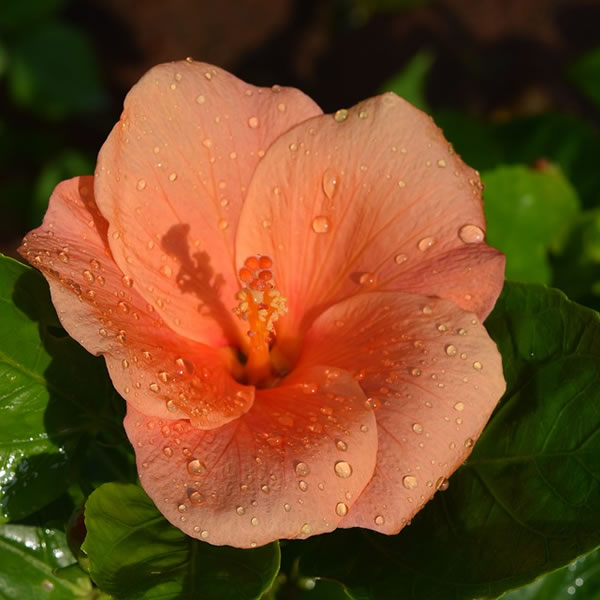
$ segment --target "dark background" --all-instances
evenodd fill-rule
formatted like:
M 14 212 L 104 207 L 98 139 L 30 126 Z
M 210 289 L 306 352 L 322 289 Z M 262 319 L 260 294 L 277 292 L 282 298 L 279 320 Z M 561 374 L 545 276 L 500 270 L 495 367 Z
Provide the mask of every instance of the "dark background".
M 569 69 L 579 58 L 600 45 L 600 1 L 594 0 L 81 0 L 3 0 L 0 13 L 0 250 L 12 256 L 24 232 L 40 223 L 50 191 L 59 180 L 92 171 L 96 153 L 119 115 L 124 94 L 147 69 L 160 62 L 191 57 L 224 67 L 250 83 L 268 85 L 276 83 L 300 87 L 329 112 L 381 91 L 398 74 L 411 67 L 418 88 L 413 99 L 435 115 L 449 111 L 469 117 L 473 138 L 483 134 L 473 123 L 500 123 L 534 115 L 557 113 L 576 117 L 578 125 L 598 135 L 600 116 L 596 103 L 569 76 Z M 487 167 L 485 151 L 475 153 L 475 167 Z M 447 134 L 453 142 L 451 126 Z

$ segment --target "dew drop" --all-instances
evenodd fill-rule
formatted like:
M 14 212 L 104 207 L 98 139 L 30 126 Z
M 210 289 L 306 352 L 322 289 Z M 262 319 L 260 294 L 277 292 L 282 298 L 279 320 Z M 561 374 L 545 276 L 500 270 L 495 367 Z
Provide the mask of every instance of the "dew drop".
M 464 443 L 464 446 L 467 448 L 469 448 L 473 446 L 474 442 L 475 441 L 471 438 L 467 438 Z
M 337 175 L 333 170 L 328 169 L 323 173 L 322 184 L 323 191 L 326 197 L 331 200 L 334 197 L 337 187 L 338 180 Z
M 407 489 L 415 489 L 418 485 L 416 477 L 412 475 L 408 475 L 403 477 L 402 482 L 403 486 Z
M 285 511 L 288 512 L 292 511 L 291 510 L 291 505 L 289 503 L 285 503 L 283 506 Z
M 359 118 L 363 120 L 367 119 L 368 117 L 368 112 L 364 110 L 361 110 L 359 113 Z
M 312 530 L 312 528 L 310 524 L 306 523 L 304 523 L 301 528 L 301 532 L 304 534 L 310 534 Z
M 194 503 L 194 504 L 201 505 L 205 503 L 205 499 L 203 495 L 199 492 L 195 491 L 191 493 L 189 497 L 190 501 Z
M 314 232 L 319 234 L 326 233 L 330 230 L 331 225 L 330 221 L 328 217 L 323 215 L 320 215 L 315 217 L 312 221 L 312 228 Z
M 159 392 L 160 389 L 158 385 L 154 382 L 153 382 L 149 384 L 149 388 L 152 392 L 156 393 Z
M 221 231 L 223 231 L 228 228 L 229 224 L 229 222 L 225 219 L 220 219 L 217 224 L 218 229 Z
M 169 181 L 173 182 L 174 181 L 177 179 L 177 174 L 175 172 L 171 172 L 168 177 Z
M 248 119 L 248 125 L 250 128 L 255 129 L 259 126 L 259 119 L 255 116 L 253 116 Z
M 423 433 L 424 429 L 422 425 L 419 423 L 415 423 L 412 425 L 412 429 L 415 433 L 419 434 Z
M 304 492 L 307 491 L 308 487 L 307 481 L 301 480 L 298 482 L 298 486 L 300 490 Z
M 406 254 L 397 254 L 394 258 L 395 263 L 397 264 L 401 264 L 407 261 L 408 258 Z
M 171 277 L 172 275 L 172 270 L 170 266 L 168 265 L 162 265 L 159 270 L 162 275 L 166 277 Z
M 348 447 L 346 443 L 342 440 L 338 439 L 335 443 L 336 444 L 336 448 L 341 451 L 346 451 Z
M 443 159 L 439 159 L 437 162 L 437 166 L 441 168 L 445 168 L 447 165 L 446 161 Z
M 348 511 L 348 507 L 345 503 L 341 502 L 340 502 L 336 504 L 335 511 L 338 516 L 342 517 L 346 515 Z
M 237 506 L 236 509 L 236 513 L 241 516 L 245 514 L 246 511 L 244 507 L 242 506 Z
M 166 457 L 170 457 L 173 455 L 173 451 L 171 447 L 165 446 L 162 451 L 163 451 L 163 453 Z
M 146 187 L 146 181 L 143 179 L 139 179 L 136 184 L 136 189 L 140 191 L 144 190 Z
M 466 244 L 481 243 L 484 239 L 484 232 L 479 226 L 471 224 L 467 224 L 462 226 L 459 230 L 458 234 L 460 239 Z
M 377 515 L 374 519 L 375 524 L 380 526 L 384 524 L 385 522 L 385 520 L 383 516 L 381 515 Z
M 436 489 L 441 491 L 445 491 L 447 490 L 449 486 L 449 482 L 446 478 L 442 476 L 442 477 L 438 478 L 435 485 Z
M 449 344 L 445 346 L 445 351 L 448 356 L 455 356 L 457 353 L 457 349 L 453 344 Z
M 359 279 L 359 283 L 364 286 L 372 286 L 376 284 L 377 280 L 377 275 L 374 273 L 368 272 L 366 272 L 361 275 Z
M 126 287 L 129 288 L 131 288 L 133 284 L 133 280 L 129 277 L 127 275 L 123 275 L 123 276 L 121 279 L 122 284 Z
M 88 270 L 84 270 L 82 274 L 83 274 L 84 279 L 90 283 L 93 283 L 95 279 L 94 275 Z
M 465 406 L 464 403 L 459 401 L 460 402 L 458 402 L 454 404 L 454 408 L 455 410 L 460 412 L 464 410 Z
M 425 251 L 432 247 L 435 243 L 435 239 L 433 237 L 429 236 L 424 238 L 423 238 L 418 242 L 417 246 L 420 251 Z
M 200 104 L 204 104 L 205 100 L 205 96 L 203 95 L 198 95 L 196 98 L 196 103 Z
M 474 369 L 479 371 L 483 369 L 483 364 L 479 361 L 475 361 L 472 366 L 473 366 Z
M 334 469 L 337 476 L 341 478 L 349 478 L 352 474 L 352 467 L 348 462 L 344 461 L 337 461 L 334 466 Z
M 347 109 L 338 109 L 334 114 L 334 120 L 337 122 L 342 122 L 346 120 L 349 114 Z
M 310 473 L 310 469 L 309 465 L 303 462 L 298 462 L 295 467 L 295 471 L 297 475 L 302 477 L 306 476 Z
M 416 377 L 420 376 L 422 373 L 421 369 L 417 368 L 412 368 L 410 371 L 411 376 Z
M 198 459 L 194 459 L 188 462 L 187 467 L 188 472 L 192 475 L 200 475 L 206 473 L 206 465 Z

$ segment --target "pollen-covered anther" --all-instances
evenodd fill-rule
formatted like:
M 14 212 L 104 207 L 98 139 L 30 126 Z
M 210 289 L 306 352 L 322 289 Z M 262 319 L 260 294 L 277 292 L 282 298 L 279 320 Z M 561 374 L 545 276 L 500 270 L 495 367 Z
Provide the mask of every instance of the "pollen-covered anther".
M 269 347 L 275 335 L 275 322 L 287 312 L 287 304 L 286 300 L 275 287 L 271 268 L 273 264 L 270 257 L 258 255 L 247 258 L 238 273 L 239 279 L 245 287 L 237 292 L 236 297 L 240 304 L 232 310 L 241 320 L 248 322 L 249 329 L 247 331 L 249 342 L 247 370 L 251 380 L 257 380 L 270 370 L 269 353 Z

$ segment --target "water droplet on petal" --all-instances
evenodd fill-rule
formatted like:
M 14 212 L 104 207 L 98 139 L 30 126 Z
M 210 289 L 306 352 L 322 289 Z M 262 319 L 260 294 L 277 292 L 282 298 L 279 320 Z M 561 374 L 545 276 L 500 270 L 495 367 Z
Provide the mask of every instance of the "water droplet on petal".
M 330 221 L 328 217 L 323 215 L 319 215 L 313 219 L 312 224 L 312 228 L 315 233 L 327 233 L 330 229 L 331 225 Z
M 322 184 L 323 191 L 326 197 L 331 200 L 334 196 L 337 188 L 336 188 L 338 181 L 337 175 L 332 169 L 328 169 L 323 173 Z
M 454 408 L 457 411 L 463 411 L 465 407 L 464 403 L 459 401 L 460 402 L 455 403 Z
M 368 272 L 366 272 L 361 275 L 359 279 L 359 283 L 364 286 L 372 286 L 376 284 L 377 280 L 377 275 L 374 273 Z
M 415 433 L 419 434 L 423 433 L 424 428 L 423 427 L 420 423 L 415 423 L 412 425 L 412 429 Z
M 408 258 L 406 254 L 397 254 L 394 258 L 395 263 L 397 264 L 401 264 L 407 261 Z
M 449 482 L 446 478 L 442 476 L 442 477 L 438 478 L 435 485 L 436 489 L 441 491 L 445 491 L 447 490 L 449 486 Z
M 312 530 L 312 528 L 310 524 L 306 523 L 304 523 L 301 528 L 301 532 L 304 534 L 310 534 Z
M 449 344 L 445 347 L 445 351 L 448 356 L 455 356 L 457 353 L 457 349 L 454 345 L 450 344 Z
M 191 493 L 189 497 L 190 501 L 194 503 L 194 504 L 201 505 L 205 503 L 205 499 L 203 495 L 199 492 L 195 491 Z
M 383 516 L 381 515 L 377 515 L 374 519 L 375 524 L 378 525 L 383 525 L 385 522 L 385 520 Z
M 255 116 L 253 116 L 248 119 L 248 125 L 249 127 L 254 129 L 258 127 L 259 125 L 259 119 Z
M 417 246 L 420 251 L 425 251 L 432 247 L 435 243 L 435 239 L 433 237 L 429 236 L 424 238 L 423 238 L 418 242 Z
M 217 224 L 219 230 L 222 231 L 223 231 L 228 228 L 229 224 L 227 220 L 225 219 L 220 219 Z
M 479 361 L 475 361 L 472 366 L 473 366 L 474 369 L 479 371 L 483 369 L 483 364 Z
M 146 187 L 146 181 L 143 179 L 139 179 L 137 182 L 136 186 L 137 190 L 141 191 L 145 189 Z
M 192 475 L 198 475 L 202 474 L 206 472 L 206 465 L 198 459 L 194 459 L 188 462 L 187 468 L 188 472 Z
M 163 454 L 167 457 L 171 457 L 173 453 L 173 450 L 169 447 L 167 446 L 163 448 Z
M 336 504 L 335 511 L 338 516 L 342 517 L 346 515 L 348 511 L 348 508 L 346 504 L 342 502 L 340 502 Z
M 417 368 L 413 368 L 410 370 L 410 374 L 414 377 L 417 377 L 421 375 L 422 373 L 421 369 Z
M 459 231 L 459 236 L 462 241 L 467 244 L 479 243 L 483 241 L 485 236 L 483 230 L 477 225 L 468 224 L 461 227 Z
M 338 109 L 334 114 L 334 118 L 336 122 L 342 122 L 346 120 L 349 114 L 347 109 Z
M 334 466 L 334 469 L 337 476 L 341 478 L 349 478 L 352 474 L 352 467 L 348 462 L 344 461 L 337 461 Z
M 308 490 L 308 485 L 306 481 L 302 480 L 301 479 L 298 483 L 298 486 L 300 490 L 304 492 Z
M 259 522 L 257 517 L 252 517 L 250 523 L 251 521 L 251 525 L 255 527 L 257 526 Z
M 300 462 L 296 464 L 295 471 L 298 476 L 303 476 L 301 477 L 308 475 L 310 472 L 310 466 L 303 462 Z
M 242 515 L 244 515 L 246 511 L 244 507 L 242 506 L 237 506 L 236 509 L 236 513 L 241 516 Z
M 403 486 L 407 489 L 415 489 L 418 485 L 416 477 L 412 475 L 408 475 L 403 477 L 402 482 Z
M 123 275 L 123 277 L 121 279 L 122 284 L 126 287 L 129 288 L 131 288 L 133 284 L 133 280 L 129 277 L 125 275 Z

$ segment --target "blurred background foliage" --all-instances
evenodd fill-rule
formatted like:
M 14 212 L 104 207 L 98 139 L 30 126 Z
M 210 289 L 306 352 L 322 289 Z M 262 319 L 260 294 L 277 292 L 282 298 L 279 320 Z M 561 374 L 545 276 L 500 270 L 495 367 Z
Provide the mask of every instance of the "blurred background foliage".
M 93 171 L 95 155 L 119 115 L 123 97 L 132 84 L 153 64 L 189 56 L 220 65 L 252 83 L 293 85 L 307 92 L 328 112 L 384 90 L 393 90 L 431 114 L 466 161 L 483 173 L 490 242 L 508 254 L 507 277 L 553 284 L 583 303 L 600 308 L 600 32 L 600 4 L 599 0 L 278 0 L 224 0 L 218 3 L 196 0 L 6 0 L 0 4 L 0 211 L 0 251 L 13 256 L 23 233 L 40 223 L 53 187 L 61 179 Z

